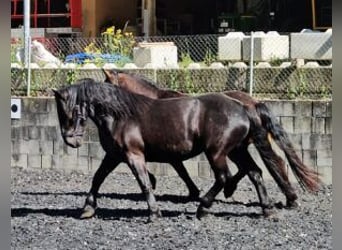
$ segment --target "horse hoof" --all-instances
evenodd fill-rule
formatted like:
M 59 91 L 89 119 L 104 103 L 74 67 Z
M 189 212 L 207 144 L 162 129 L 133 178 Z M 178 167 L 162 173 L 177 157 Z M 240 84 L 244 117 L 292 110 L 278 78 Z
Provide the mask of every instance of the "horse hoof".
M 151 213 L 147 221 L 149 223 L 157 221 L 158 219 L 162 217 L 162 215 L 159 209 L 155 212 Z
M 209 210 L 203 207 L 204 206 L 199 206 L 196 212 L 196 217 L 198 220 L 202 220 L 201 219 L 209 214 Z
M 300 205 L 297 201 L 293 200 L 295 201 L 287 201 L 286 206 L 285 208 L 288 209 L 295 209 L 299 207 Z
M 92 207 L 88 205 L 86 205 L 83 210 L 83 212 L 80 217 L 80 219 L 87 219 L 92 218 L 95 214 L 95 208 Z
M 226 186 L 224 189 L 224 194 L 225 198 L 227 198 L 231 197 L 236 189 L 236 185 L 228 185 L 230 186 Z
M 264 208 L 263 210 L 263 214 L 265 218 L 276 219 L 277 219 L 277 214 L 275 210 L 271 208 Z
M 198 191 L 193 191 L 195 192 L 190 192 L 188 198 L 190 201 L 197 201 L 199 200 L 200 192 Z

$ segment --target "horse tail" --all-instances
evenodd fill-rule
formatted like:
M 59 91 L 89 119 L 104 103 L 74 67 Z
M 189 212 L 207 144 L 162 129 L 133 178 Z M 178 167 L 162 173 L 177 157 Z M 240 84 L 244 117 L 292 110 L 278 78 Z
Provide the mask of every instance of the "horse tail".
M 303 189 L 313 192 L 318 190 L 321 182 L 320 177 L 319 179 L 320 174 L 312 169 L 305 165 L 298 156 L 291 142 L 287 133 L 281 126 L 269 109 L 264 103 L 260 102 L 255 105 L 257 113 L 261 120 L 262 125 L 267 131 L 275 141 L 279 147 L 283 150 L 290 166 L 296 178 Z M 270 137 L 267 138 L 270 140 Z

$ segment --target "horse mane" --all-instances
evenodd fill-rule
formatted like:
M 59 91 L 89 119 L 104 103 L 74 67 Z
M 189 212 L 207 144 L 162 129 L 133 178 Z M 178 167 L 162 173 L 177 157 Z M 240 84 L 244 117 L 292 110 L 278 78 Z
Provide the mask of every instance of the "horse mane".
M 137 81 L 141 83 L 144 87 L 150 88 L 154 90 L 160 90 L 157 86 L 158 84 L 152 80 L 144 76 L 131 73 L 129 73 L 121 71 L 120 73 L 126 74 L 133 78 Z
M 117 71 L 118 73 L 122 73 L 128 75 L 133 78 L 138 82 L 144 87 L 150 89 L 151 89 L 155 92 L 158 93 L 158 98 L 169 98 L 174 97 L 187 96 L 186 94 L 170 89 L 159 88 L 158 85 L 158 83 L 144 76 L 130 73 L 127 73 L 123 71 Z
M 97 111 L 106 114 L 111 113 L 115 119 L 118 119 L 142 113 L 147 109 L 153 100 L 147 97 L 126 91 L 121 88 L 109 83 L 96 81 L 91 78 L 84 78 L 78 80 L 73 84 L 64 88 L 68 93 L 67 106 L 71 111 L 77 103 L 82 103 L 82 102 L 93 105 Z

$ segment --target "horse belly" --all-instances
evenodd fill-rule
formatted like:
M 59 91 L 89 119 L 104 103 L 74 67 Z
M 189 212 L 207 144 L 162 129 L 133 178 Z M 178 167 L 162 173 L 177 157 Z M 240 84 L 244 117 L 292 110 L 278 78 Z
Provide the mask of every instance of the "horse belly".
M 182 140 L 172 143 L 168 143 L 157 145 L 145 145 L 145 156 L 147 160 L 151 161 L 164 162 L 168 162 L 178 160 L 185 160 L 195 156 L 199 154 L 200 153 L 202 149 L 199 147 L 195 145 L 198 143 L 193 143 L 192 141 L 188 140 Z

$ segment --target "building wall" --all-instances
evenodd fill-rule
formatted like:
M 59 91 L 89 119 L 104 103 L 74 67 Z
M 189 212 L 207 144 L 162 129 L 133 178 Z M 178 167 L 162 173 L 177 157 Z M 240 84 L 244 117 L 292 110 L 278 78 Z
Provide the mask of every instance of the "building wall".
M 97 169 L 105 153 L 100 146 L 96 127 L 89 120 L 84 144 L 79 149 L 74 149 L 65 145 L 60 134 L 55 102 L 53 98 L 22 98 L 21 119 L 11 119 L 11 166 L 26 168 L 61 168 L 69 170 L 92 171 Z M 279 120 L 281 124 L 289 134 L 298 153 L 305 163 L 321 172 L 326 183 L 331 183 L 332 167 L 332 126 L 331 101 L 266 101 L 268 105 Z M 204 156 L 202 155 L 184 162 L 191 176 L 212 177 L 209 165 Z M 175 171 L 167 164 L 149 163 L 148 165 L 151 171 L 158 175 L 176 175 Z M 263 165 L 254 147 L 248 148 L 259 165 Z M 116 171 L 130 172 L 126 165 L 121 164 Z M 264 177 L 269 178 L 268 172 L 264 170 Z M 229 164 L 234 168 L 233 164 Z
M 109 21 L 113 20 L 115 25 L 118 28 L 123 28 L 125 22 L 129 20 L 131 23 L 135 23 L 137 16 L 137 0 L 132 0 L 128 1 L 122 0 L 95 0 L 82 0 L 83 16 L 83 35 L 89 37 L 100 36 L 100 28 L 103 23 Z

